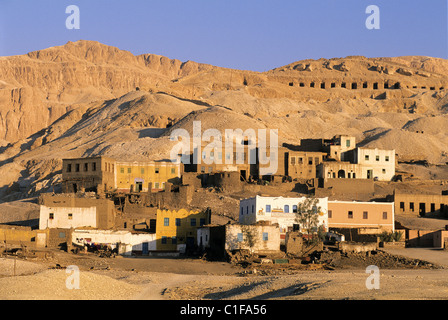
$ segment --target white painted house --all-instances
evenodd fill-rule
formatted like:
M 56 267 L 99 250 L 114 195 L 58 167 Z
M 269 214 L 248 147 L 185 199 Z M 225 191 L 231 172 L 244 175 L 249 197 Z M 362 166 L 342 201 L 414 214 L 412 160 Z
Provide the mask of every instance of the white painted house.
M 118 253 L 126 256 L 135 253 L 146 255 L 156 250 L 156 233 L 132 233 L 128 231 L 123 231 L 119 230 L 115 231 L 111 230 L 87 230 L 77 229 L 72 232 L 72 243 L 80 246 L 96 244 L 109 245 L 113 249 L 118 248 Z
M 294 226 L 298 224 L 296 221 L 296 216 L 298 204 L 303 202 L 307 197 L 299 197 L 295 198 L 291 197 L 272 197 L 256 196 L 254 197 L 240 200 L 239 222 L 242 224 L 254 224 L 259 221 L 270 221 L 272 225 L 276 223 L 279 225 L 281 238 L 283 239 L 286 232 Z M 318 214 L 319 226 L 323 226 L 328 232 L 328 198 L 318 198 L 318 207 L 320 207 Z
M 50 207 L 43 205 L 40 206 L 39 229 L 43 230 L 47 228 L 68 228 L 66 229 L 81 227 L 88 227 L 97 228 L 97 210 L 95 206 L 91 207 Z
M 396 162 L 395 155 L 395 150 L 384 150 L 376 148 L 357 148 L 355 154 L 355 160 L 354 158 L 356 164 L 362 165 L 362 175 L 358 178 L 367 179 L 377 179 L 380 181 L 391 181 L 395 175 L 395 166 Z

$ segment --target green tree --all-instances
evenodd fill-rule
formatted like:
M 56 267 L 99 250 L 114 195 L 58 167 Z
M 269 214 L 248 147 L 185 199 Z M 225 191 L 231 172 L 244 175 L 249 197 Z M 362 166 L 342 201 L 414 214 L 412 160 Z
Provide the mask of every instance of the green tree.
M 243 245 L 249 248 L 250 252 L 253 253 L 254 248 L 258 242 L 258 238 L 259 236 L 257 228 L 253 226 L 249 225 L 241 225 L 241 229 L 243 236 Z
M 319 222 L 318 218 L 321 208 L 318 204 L 319 200 L 316 198 L 306 198 L 304 201 L 298 204 L 296 216 L 295 221 L 301 226 L 301 230 L 305 231 L 308 236 L 314 233 L 317 229 Z

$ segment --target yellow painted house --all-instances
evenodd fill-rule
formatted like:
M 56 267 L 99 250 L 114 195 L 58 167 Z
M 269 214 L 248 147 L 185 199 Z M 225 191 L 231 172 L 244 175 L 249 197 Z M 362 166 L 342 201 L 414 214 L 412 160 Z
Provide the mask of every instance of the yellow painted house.
M 116 187 L 118 191 L 127 192 L 133 191 L 134 192 L 147 192 L 149 188 L 149 184 L 152 183 L 152 191 L 156 191 L 165 190 L 165 186 L 166 182 L 175 183 L 180 181 L 181 173 L 180 164 L 171 162 L 159 161 L 153 161 L 149 162 L 116 162 Z
M 209 211 L 190 211 L 183 209 L 177 210 L 163 210 L 157 209 L 156 230 L 156 246 L 157 250 L 168 251 L 177 250 L 178 245 L 186 244 L 187 248 L 195 245 L 197 236 L 197 228 L 210 223 L 211 216 Z

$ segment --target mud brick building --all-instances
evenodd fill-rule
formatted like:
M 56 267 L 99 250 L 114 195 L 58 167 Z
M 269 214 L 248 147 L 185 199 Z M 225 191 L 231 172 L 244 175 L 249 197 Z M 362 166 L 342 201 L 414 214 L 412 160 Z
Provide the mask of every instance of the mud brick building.
M 73 194 L 42 194 L 39 199 L 40 208 L 39 229 L 43 230 L 49 228 L 60 228 L 67 229 L 79 227 L 91 227 L 101 229 L 109 229 L 114 226 L 116 213 L 113 201 L 108 199 L 84 198 L 75 197 Z
M 63 159 L 62 178 L 62 189 L 64 193 L 83 191 L 93 191 L 98 193 L 115 191 L 126 192 L 145 192 L 152 186 L 150 191 L 157 191 L 164 190 L 166 182 L 175 183 L 179 183 L 181 179 L 182 167 L 180 163 L 175 163 L 168 161 L 125 162 L 102 156 L 100 157 L 79 158 L 71 159 Z
M 424 216 L 427 214 L 439 214 L 443 217 L 448 216 L 448 195 L 440 194 L 439 195 L 433 194 L 413 194 L 405 193 L 394 191 L 394 193 L 389 200 L 394 202 L 395 206 L 395 211 L 397 214 L 401 214 L 419 216 Z

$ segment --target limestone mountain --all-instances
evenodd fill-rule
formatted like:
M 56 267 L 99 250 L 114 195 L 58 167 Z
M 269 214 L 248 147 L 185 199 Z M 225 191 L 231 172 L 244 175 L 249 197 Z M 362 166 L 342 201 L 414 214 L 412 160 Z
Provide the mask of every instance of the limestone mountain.
M 353 134 L 362 146 L 395 149 L 403 168 L 415 172 L 404 163 L 423 159 L 433 166 L 418 174 L 445 177 L 447 173 L 441 169 L 448 160 L 448 96 L 448 61 L 429 57 L 368 58 L 358 56 L 341 58 L 298 61 L 263 73 L 223 68 L 189 61 L 185 62 L 151 54 L 138 55 L 92 41 L 80 41 L 37 51 L 25 55 L 0 58 L 0 199 L 12 199 L 35 194 L 41 190 L 47 190 L 60 179 L 61 158 L 101 155 L 129 159 L 167 159 L 173 144 L 168 138 L 175 128 L 183 128 L 191 132 L 193 121 L 201 121 L 202 130 L 213 128 L 222 132 L 226 129 L 277 129 L 281 143 L 299 144 L 302 138 L 330 138 L 337 134 Z

